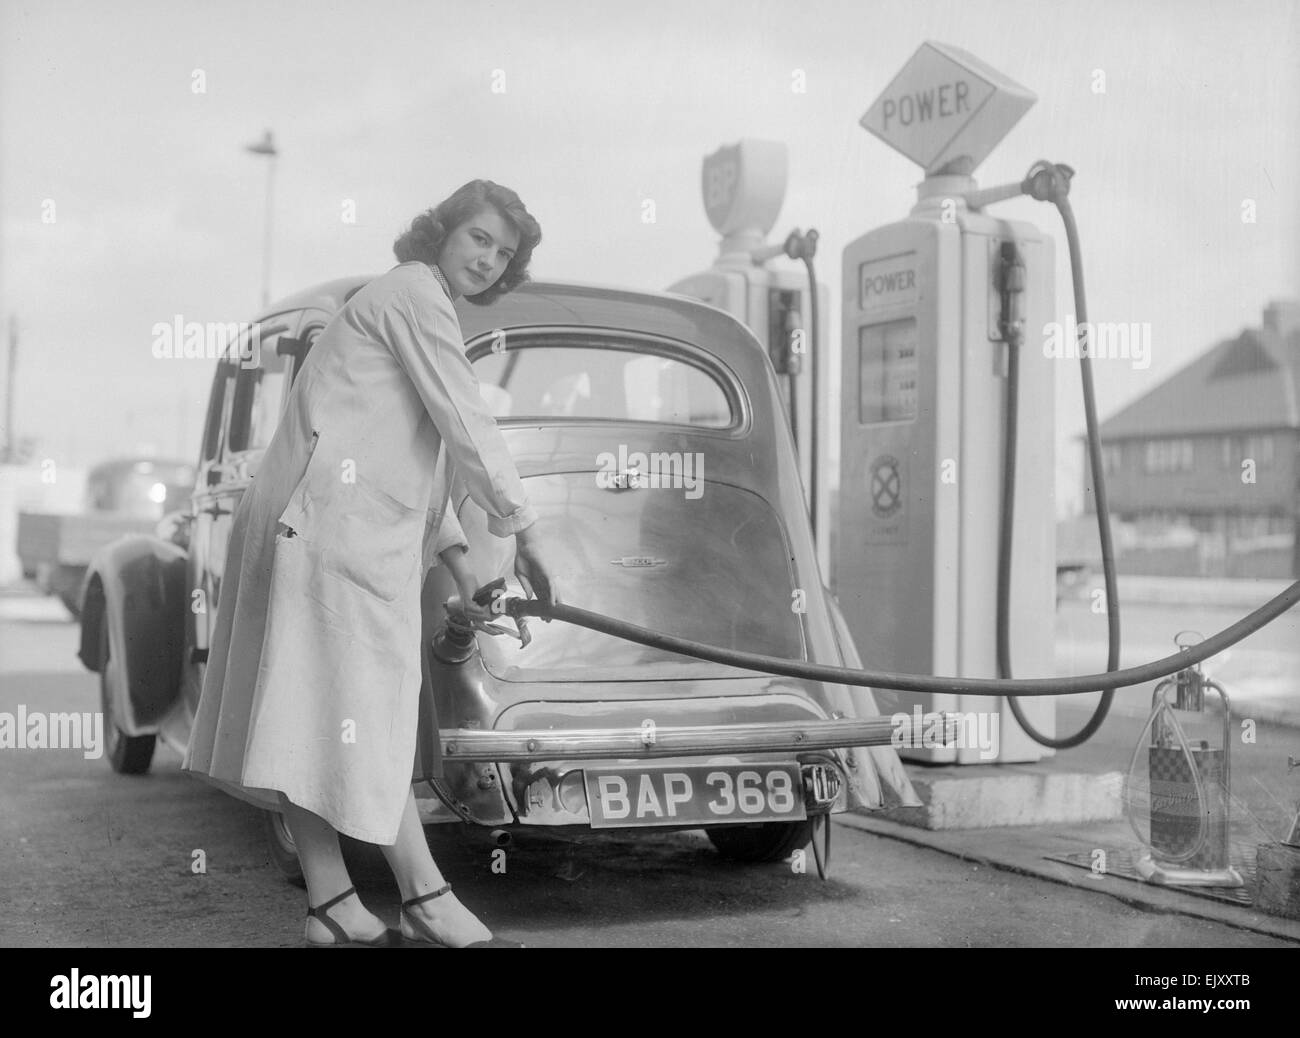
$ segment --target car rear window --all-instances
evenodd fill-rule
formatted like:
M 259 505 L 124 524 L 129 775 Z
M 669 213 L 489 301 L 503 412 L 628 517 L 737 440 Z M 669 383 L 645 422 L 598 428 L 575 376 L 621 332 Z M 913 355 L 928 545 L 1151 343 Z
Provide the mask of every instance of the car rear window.
M 801 616 L 790 608 L 796 581 L 788 541 L 776 511 L 757 494 L 707 479 L 707 464 L 698 496 L 669 488 L 616 491 L 600 488 L 589 472 L 528 476 L 523 482 L 531 502 L 546 523 L 552 565 L 562 582 L 565 602 L 649 629 L 727 649 L 797 660 L 807 659 Z M 505 681 L 581 682 L 719 677 L 727 668 L 564 623 L 532 622 L 533 642 L 526 649 L 507 637 L 480 637 L 483 662 L 491 674 Z M 458 512 L 479 577 L 484 580 L 513 573 L 514 539 L 491 536 L 483 509 L 466 499 Z M 512 581 L 509 594 L 523 593 Z
M 737 425 L 737 412 L 723 376 L 668 345 L 621 341 L 616 339 L 569 341 L 549 336 L 533 340 L 514 332 L 502 335 L 498 348 L 480 347 L 470 353 L 485 398 L 497 419 L 568 419 L 630 421 L 725 429 Z

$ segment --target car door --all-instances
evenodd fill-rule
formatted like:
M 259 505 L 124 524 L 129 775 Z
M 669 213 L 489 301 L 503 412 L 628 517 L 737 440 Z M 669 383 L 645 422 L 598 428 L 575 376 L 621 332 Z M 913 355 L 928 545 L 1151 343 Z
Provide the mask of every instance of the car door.
M 250 349 L 241 339 L 241 348 L 233 358 L 219 360 L 211 393 L 194 498 L 190 548 L 186 635 L 187 679 L 184 684 L 191 718 L 197 706 L 204 666 L 211 643 L 234 512 L 280 420 L 289 390 L 294 361 L 295 333 L 303 315 L 294 311 L 270 316 L 245 334 L 258 336 L 257 349 Z M 239 360 L 239 356 L 252 356 L 253 362 Z

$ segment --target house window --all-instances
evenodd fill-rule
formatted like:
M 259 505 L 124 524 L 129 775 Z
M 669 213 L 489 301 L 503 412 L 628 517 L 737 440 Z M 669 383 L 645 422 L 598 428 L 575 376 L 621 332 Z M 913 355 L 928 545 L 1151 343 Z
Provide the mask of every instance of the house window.
M 1243 461 L 1252 460 L 1258 469 L 1271 468 L 1274 463 L 1274 437 L 1270 435 L 1253 435 L 1249 436 L 1233 436 L 1225 437 L 1222 442 L 1223 468 L 1235 469 L 1240 467 Z
M 1272 436 L 1252 436 L 1246 438 L 1243 454 L 1243 459 L 1253 459 L 1259 468 L 1271 468 L 1274 460 L 1274 441 Z
M 1191 471 L 1194 463 L 1194 448 L 1192 439 L 1149 440 L 1145 446 L 1144 466 L 1147 474 L 1170 473 Z
M 1123 448 L 1121 444 L 1102 444 L 1101 453 L 1104 474 L 1112 475 L 1122 470 L 1123 461 Z

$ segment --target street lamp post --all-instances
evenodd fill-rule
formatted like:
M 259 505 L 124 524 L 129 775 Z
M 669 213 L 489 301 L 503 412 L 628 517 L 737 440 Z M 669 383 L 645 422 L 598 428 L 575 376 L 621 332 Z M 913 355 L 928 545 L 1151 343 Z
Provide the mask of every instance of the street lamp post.
M 246 147 L 247 152 L 268 157 L 264 243 L 264 259 L 262 301 L 263 308 L 270 304 L 270 282 L 272 235 L 273 197 L 273 180 L 275 161 L 278 152 L 275 146 L 271 130 L 267 129 L 262 140 Z
M 14 418 L 15 384 L 17 365 L 18 337 L 18 324 L 16 315 L 10 314 L 8 330 L 8 348 L 5 411 L 5 436 L 3 453 L 0 457 L 0 461 L 14 463 L 20 462 L 18 447 L 16 440 L 16 426 Z

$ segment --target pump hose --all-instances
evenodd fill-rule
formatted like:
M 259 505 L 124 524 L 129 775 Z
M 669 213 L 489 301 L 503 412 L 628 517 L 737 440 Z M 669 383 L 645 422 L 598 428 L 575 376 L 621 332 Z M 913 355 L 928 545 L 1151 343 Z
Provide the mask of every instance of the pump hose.
M 816 681 L 926 693 L 1001 696 L 1036 696 L 1069 695 L 1135 685 L 1166 677 L 1209 658 L 1245 638 L 1300 602 L 1300 581 L 1295 582 L 1259 608 L 1204 641 L 1156 661 L 1108 673 L 1037 679 L 958 678 L 863 670 L 791 660 L 718 647 L 669 635 L 570 605 L 547 605 L 543 600 L 505 597 L 501 607 L 511 617 L 532 616 L 568 623 L 639 644 L 737 668 Z
M 1010 644 L 1010 595 L 1018 414 L 1019 342 L 1010 344 L 1007 386 L 1007 413 L 1004 448 L 1003 483 L 997 590 L 997 665 L 1000 678 L 1012 678 Z M 1108 628 L 1107 672 L 1117 671 L 1120 659 L 1120 621 L 1113 548 L 1089 351 L 1080 347 L 1079 356 L 1090 468 L 1101 553 Z M 1085 337 L 1079 346 L 1086 345 L 1087 324 L 1086 301 L 1082 259 L 1077 227 L 1068 197 L 1070 170 L 1041 160 L 1032 166 L 1021 187 L 1036 199 L 1053 202 L 1060 214 L 1068 243 L 1076 321 Z M 1031 740 L 1053 749 L 1069 749 L 1084 743 L 1102 726 L 1113 702 L 1114 689 L 1106 688 L 1092 716 L 1078 732 L 1068 737 L 1050 737 L 1034 728 L 1014 695 L 1006 700 L 1015 719 Z
M 809 284 L 810 312 L 810 341 L 807 346 L 807 354 L 809 358 L 809 376 L 811 384 L 809 426 L 809 456 L 814 460 L 810 470 L 810 526 L 816 534 L 818 520 L 818 486 L 817 463 L 819 459 L 819 427 L 822 417 L 818 408 L 818 351 L 819 329 L 818 294 L 813 259 L 818 238 L 817 231 L 810 229 L 805 239 L 805 249 L 800 257 L 806 268 Z
M 816 253 L 819 233 L 811 227 L 805 235 L 796 229 L 789 234 L 783 246 L 784 254 L 791 259 L 802 261 L 806 269 L 809 287 L 810 339 L 806 345 L 806 353 L 809 359 L 809 378 L 811 383 L 808 444 L 810 457 L 813 461 L 810 471 L 809 494 L 809 519 L 815 537 L 818 523 L 818 484 L 817 463 L 819 456 L 819 429 L 821 417 L 818 407 L 819 384 L 818 379 L 819 310 L 817 284 L 813 259 Z M 798 443 L 797 426 L 796 376 L 790 375 L 791 429 Z

